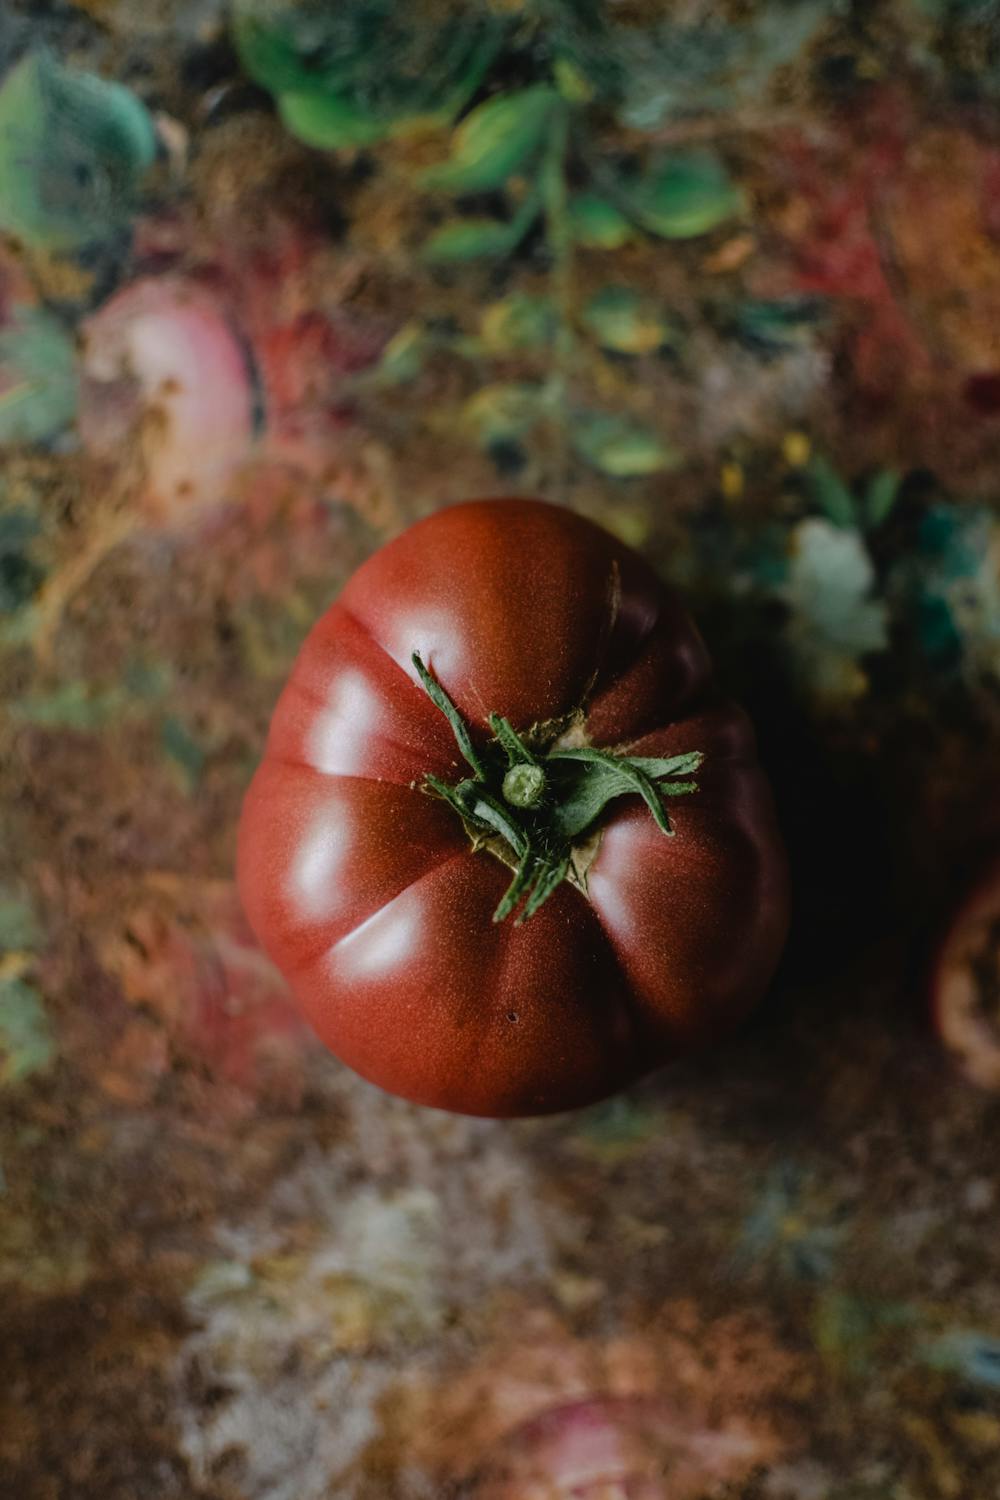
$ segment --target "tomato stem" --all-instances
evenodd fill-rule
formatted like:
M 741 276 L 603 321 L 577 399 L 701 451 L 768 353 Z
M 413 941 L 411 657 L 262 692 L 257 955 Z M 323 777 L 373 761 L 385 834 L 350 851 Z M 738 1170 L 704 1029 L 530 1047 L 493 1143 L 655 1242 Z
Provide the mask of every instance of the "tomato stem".
M 585 878 L 573 856 L 578 842 L 588 838 L 608 802 L 627 794 L 641 797 L 662 834 L 673 837 L 674 831 L 663 798 L 694 794 L 698 788 L 696 781 L 675 779 L 697 771 L 705 758 L 700 751 L 686 752 L 669 757 L 635 757 L 591 747 L 535 750 L 502 715 L 489 715 L 493 738 L 482 750 L 475 745 L 468 725 L 444 689 L 415 652 L 411 658 L 423 688 L 449 723 L 462 756 L 475 774 L 452 786 L 427 773 L 420 789 L 446 802 L 462 820 L 475 847 L 485 847 L 514 869 L 513 877 L 493 916 L 500 922 L 521 908 L 514 924 L 529 920 L 563 881 L 570 878 L 585 891 Z
M 523 809 L 535 806 L 541 799 L 544 793 L 546 784 L 545 774 L 540 765 L 520 763 L 509 768 L 503 780 L 502 790 L 505 800 L 515 807 Z

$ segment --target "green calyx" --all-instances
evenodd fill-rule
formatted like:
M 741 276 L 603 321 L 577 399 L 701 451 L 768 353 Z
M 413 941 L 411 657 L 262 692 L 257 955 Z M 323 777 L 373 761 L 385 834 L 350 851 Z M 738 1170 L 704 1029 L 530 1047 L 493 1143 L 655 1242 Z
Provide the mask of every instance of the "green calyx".
M 663 799 L 697 791 L 696 781 L 675 779 L 696 773 L 705 758 L 698 750 L 670 757 L 632 757 L 590 747 L 558 748 L 558 740 L 541 750 L 525 741 L 507 719 L 493 713 L 489 718 L 494 739 L 478 750 L 459 711 L 416 653 L 411 657 L 426 693 L 447 719 L 471 774 L 453 786 L 428 773 L 420 789 L 447 802 L 460 817 L 475 847 L 486 847 L 514 870 L 513 878 L 493 917 L 499 922 L 517 911 L 516 924 L 520 925 L 534 914 L 564 879 L 586 889 L 586 846 L 593 843 L 594 824 L 609 801 L 624 795 L 640 795 L 661 832 L 668 837 L 674 833 Z

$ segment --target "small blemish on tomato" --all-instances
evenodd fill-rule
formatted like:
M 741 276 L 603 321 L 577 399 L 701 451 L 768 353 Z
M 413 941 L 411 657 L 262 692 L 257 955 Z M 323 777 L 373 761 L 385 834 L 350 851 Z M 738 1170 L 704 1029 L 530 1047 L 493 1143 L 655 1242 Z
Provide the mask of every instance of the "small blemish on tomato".
M 514 1011 L 507 1012 L 507 1020 L 512 1023 L 516 1023 L 519 1019 L 518 1013 Z

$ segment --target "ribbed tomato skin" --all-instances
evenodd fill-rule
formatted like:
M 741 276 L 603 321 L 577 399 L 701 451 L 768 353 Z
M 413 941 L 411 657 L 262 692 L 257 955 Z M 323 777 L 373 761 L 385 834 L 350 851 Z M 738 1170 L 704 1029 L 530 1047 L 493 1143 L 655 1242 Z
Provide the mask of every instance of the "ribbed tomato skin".
M 309 634 L 276 707 L 264 758 L 245 800 L 239 839 L 239 883 L 246 911 L 261 943 L 287 975 L 298 1002 L 327 1047 L 364 1077 L 415 1102 L 476 1115 L 513 1116 L 551 1112 L 595 1102 L 685 1050 L 717 1037 L 750 1011 L 770 981 L 785 939 L 789 912 L 786 860 L 749 722 L 738 708 L 717 698 L 704 645 L 678 601 L 637 554 L 600 528 L 569 511 L 533 500 L 490 500 L 454 506 L 418 523 L 367 560 Z M 420 684 L 410 658 L 419 655 L 484 742 L 490 712 L 503 714 L 520 730 L 582 710 L 589 743 L 642 756 L 703 751 L 698 792 L 669 802 L 675 838 L 664 837 L 639 798 L 619 798 L 606 808 L 586 894 L 565 882 L 524 926 L 491 920 L 511 872 L 487 850 L 474 851 L 455 813 L 417 788 L 428 771 L 452 783 L 466 773 L 449 727 Z

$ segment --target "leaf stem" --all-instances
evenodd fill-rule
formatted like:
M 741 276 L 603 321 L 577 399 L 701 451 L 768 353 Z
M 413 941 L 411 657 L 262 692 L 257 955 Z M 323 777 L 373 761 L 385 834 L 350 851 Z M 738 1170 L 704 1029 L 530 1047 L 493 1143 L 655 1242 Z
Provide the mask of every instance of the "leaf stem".
M 537 758 L 528 748 L 507 719 L 496 714 L 490 714 L 489 721 L 495 736 L 507 754 L 510 765 L 527 764 L 538 764 Z
M 515 925 L 520 926 L 530 919 L 567 876 L 570 863 L 568 853 L 557 863 L 548 866 L 536 882 L 523 910 L 516 920 Z
M 474 772 L 479 781 L 485 780 L 485 771 L 472 742 L 468 729 L 458 710 L 445 691 L 424 665 L 418 653 L 414 652 L 410 658 L 425 689 L 433 702 L 446 717 L 451 727 L 461 753 Z
M 502 921 L 514 911 L 531 878 L 535 861 L 534 852 L 529 849 L 523 855 L 515 873 L 504 895 L 493 914 L 494 923 Z

